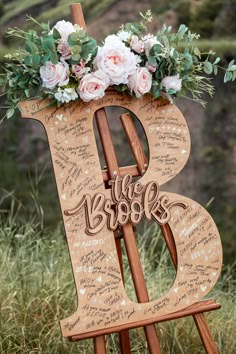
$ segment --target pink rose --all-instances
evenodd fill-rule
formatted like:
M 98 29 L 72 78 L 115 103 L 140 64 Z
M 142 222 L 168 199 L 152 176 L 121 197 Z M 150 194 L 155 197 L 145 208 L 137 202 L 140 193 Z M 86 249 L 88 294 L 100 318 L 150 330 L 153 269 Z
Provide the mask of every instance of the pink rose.
M 156 70 L 158 66 L 159 65 L 155 65 L 155 66 L 150 64 L 148 61 L 147 61 L 145 65 L 145 66 L 148 70 L 149 72 L 154 73 Z
M 70 59 L 71 57 L 71 50 L 69 45 L 66 40 L 62 39 L 60 39 L 57 46 L 57 50 L 61 55 L 64 59 Z
M 134 53 L 131 52 L 130 48 L 126 47 L 119 37 L 115 35 L 110 35 L 105 40 L 104 47 L 98 47 L 98 52 L 96 57 L 94 63 L 95 68 L 105 73 L 109 77 L 110 81 L 110 85 L 128 84 L 128 76 L 133 74 L 136 69 L 136 59 Z
M 129 76 L 129 79 L 128 86 L 135 94 L 137 98 L 139 98 L 146 93 L 147 93 L 150 91 L 152 84 L 152 76 L 148 70 L 146 69 L 148 68 L 140 67 L 142 68 L 137 68 L 136 72 L 133 75 Z
M 109 78 L 104 73 L 100 71 L 96 71 L 96 72 L 85 75 L 81 80 L 78 88 L 77 91 L 80 97 L 84 102 L 88 102 L 91 100 L 96 100 L 101 98 L 105 95 L 105 91 L 109 85 Z
M 47 88 L 50 89 L 54 89 L 57 85 L 59 86 L 63 86 L 69 83 L 69 68 L 68 64 L 64 61 L 63 60 L 56 65 L 51 62 L 52 61 L 47 61 L 44 65 L 40 67 L 40 75 L 43 83 L 42 86 Z
M 90 69 L 91 68 L 89 68 L 84 65 L 86 65 L 84 60 L 81 60 L 79 64 L 72 65 L 72 71 L 75 75 L 77 78 L 81 78 L 86 74 L 87 74 Z
M 144 50 L 144 44 L 142 40 L 139 40 L 138 36 L 134 35 L 133 35 L 131 39 L 130 46 L 132 50 L 139 54 L 143 52 Z

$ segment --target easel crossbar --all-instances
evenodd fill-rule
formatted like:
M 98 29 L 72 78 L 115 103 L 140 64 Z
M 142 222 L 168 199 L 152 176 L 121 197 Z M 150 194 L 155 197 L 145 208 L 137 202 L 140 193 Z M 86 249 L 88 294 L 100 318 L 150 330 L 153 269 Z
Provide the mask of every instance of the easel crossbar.
M 158 317 L 148 320 L 141 321 L 130 324 L 125 324 L 121 326 L 117 326 L 112 328 L 86 333 L 70 337 L 69 338 L 70 341 L 76 341 L 107 334 L 110 334 L 122 331 L 123 330 L 132 329 L 152 324 L 159 323 L 189 316 L 194 315 L 200 313 L 216 310 L 221 308 L 220 304 L 216 303 L 214 299 L 208 299 L 199 302 L 193 305 L 192 305 L 185 309 L 174 313 Z

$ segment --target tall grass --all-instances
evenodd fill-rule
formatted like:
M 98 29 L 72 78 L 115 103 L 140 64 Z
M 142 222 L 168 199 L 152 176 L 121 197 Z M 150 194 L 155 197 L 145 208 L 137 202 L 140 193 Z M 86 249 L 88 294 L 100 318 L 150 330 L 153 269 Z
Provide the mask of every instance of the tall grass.
M 18 212 L 18 205 L 12 198 L 12 206 L 9 212 L 0 209 L 0 354 L 52 354 L 93 353 L 93 346 L 92 339 L 76 343 L 71 343 L 61 337 L 58 321 L 73 313 L 76 308 L 76 296 L 68 252 L 63 229 L 60 224 L 52 230 L 42 229 L 42 221 L 31 217 L 25 221 L 19 221 Z M 160 234 L 155 225 L 146 225 L 142 231 L 142 235 L 138 235 L 138 245 L 151 299 L 157 298 L 171 287 L 175 273 L 168 254 Z M 208 314 L 207 319 L 220 353 L 231 354 L 236 353 L 236 311 L 235 307 L 236 283 L 232 276 L 232 267 L 228 266 L 224 271 L 220 280 L 211 295 L 222 304 L 222 309 Z M 205 353 L 192 318 L 186 318 L 159 324 L 157 328 L 163 354 L 194 353 Z M 132 353 L 148 353 L 147 346 L 142 328 L 131 331 Z M 124 256 L 126 287 L 127 293 L 135 301 L 134 293 L 126 256 Z M 107 336 L 107 353 L 119 353 L 117 335 Z M 43 214 L 39 213 L 41 219 Z

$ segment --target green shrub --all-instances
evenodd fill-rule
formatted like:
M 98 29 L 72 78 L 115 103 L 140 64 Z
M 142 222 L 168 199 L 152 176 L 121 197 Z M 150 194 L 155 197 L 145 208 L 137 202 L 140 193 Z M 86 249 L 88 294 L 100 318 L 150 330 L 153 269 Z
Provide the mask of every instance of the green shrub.
M 205 0 L 199 5 L 198 6 L 195 12 L 192 17 L 191 23 L 190 24 L 191 30 L 198 33 L 203 37 L 207 38 L 212 36 L 214 32 L 214 22 L 224 3 L 224 0 Z

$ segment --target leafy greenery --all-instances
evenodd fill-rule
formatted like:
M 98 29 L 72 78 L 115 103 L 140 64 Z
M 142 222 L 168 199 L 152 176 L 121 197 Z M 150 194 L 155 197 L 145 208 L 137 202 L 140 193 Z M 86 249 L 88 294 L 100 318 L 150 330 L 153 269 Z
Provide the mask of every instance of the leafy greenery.
M 57 95 L 53 89 L 46 89 L 42 87 L 40 71 L 42 66 L 49 64 L 57 65 L 63 59 L 68 61 L 67 65 L 86 63 L 89 71 L 94 70 L 93 61 L 96 55 L 96 40 L 88 36 L 87 32 L 78 26 L 74 26 L 74 31 L 70 33 L 66 42 L 70 53 L 69 58 L 62 58 L 58 45 L 62 41 L 60 32 L 55 28 L 51 31 L 49 25 L 44 23 L 39 23 L 31 17 L 28 18 L 41 28 L 40 35 L 34 30 L 25 31 L 18 28 L 9 29 L 7 33 L 9 37 L 24 39 L 24 48 L 12 54 L 5 55 L 11 61 L 6 63 L 3 69 L 5 73 L 0 76 L 0 84 L 6 92 L 6 100 L 7 118 L 12 118 L 19 102 L 27 99 L 33 96 L 41 98 L 49 97 L 55 102 L 62 94 Z M 204 53 L 196 46 L 192 45 L 193 40 L 198 40 L 199 35 L 191 32 L 185 25 L 181 25 L 176 33 L 172 33 L 172 27 L 163 25 L 162 29 L 157 33 L 155 42 L 149 52 L 144 50 L 137 55 L 140 67 L 146 67 L 146 63 L 154 68 L 152 76 L 152 85 L 151 92 L 155 98 L 167 95 L 170 100 L 175 97 L 182 96 L 188 97 L 189 92 L 192 99 L 198 101 L 204 105 L 206 103 L 200 98 L 205 91 L 212 96 L 214 91 L 210 80 L 205 75 L 218 74 L 218 68 L 225 69 L 219 66 L 220 57 L 214 58 L 215 53 L 211 50 Z M 144 16 L 141 12 L 142 19 L 141 23 L 128 23 L 122 26 L 122 31 L 129 34 L 129 38 L 123 40 L 126 46 L 132 49 L 132 38 L 137 38 L 144 46 L 149 37 L 142 36 L 147 30 L 147 24 L 152 21 L 152 14 L 149 9 Z M 236 66 L 233 59 L 225 70 L 224 82 L 233 81 L 236 76 Z M 162 81 L 166 77 L 175 77 L 182 81 L 182 88 L 171 87 L 166 88 Z M 78 78 L 70 73 L 70 80 L 67 87 L 74 91 Z M 120 91 L 127 91 L 134 94 L 125 83 L 114 87 Z M 183 52 L 177 46 L 183 42 Z M 74 98 L 78 97 L 75 92 Z
M 4 73 L 0 75 L 0 87 L 2 86 L 6 93 L 6 107 L 7 111 L 6 116 L 9 120 L 14 114 L 20 101 L 23 101 L 32 97 L 38 97 L 42 98 L 47 97 L 54 98 L 53 93 L 49 91 L 42 90 L 40 74 L 40 67 L 50 60 L 52 64 L 56 65 L 59 61 L 59 56 L 56 47 L 56 43 L 61 37 L 59 33 L 55 28 L 51 34 L 48 24 L 38 22 L 29 16 L 28 19 L 34 22 L 40 27 L 41 31 L 40 35 L 34 30 L 25 31 L 18 28 L 8 29 L 7 36 L 23 39 L 25 43 L 25 48 L 10 54 L 6 54 L 4 57 L 10 61 L 3 67 Z M 87 32 L 78 26 L 75 32 L 71 34 L 68 40 L 71 47 L 72 55 L 70 60 L 71 64 L 75 64 L 79 63 L 81 59 L 89 61 L 96 55 L 96 40 L 88 36 Z
M 217 16 L 217 15 L 225 2 L 225 0 L 215 0 L 213 1 L 209 0 L 205 0 L 197 7 L 195 12 L 192 17 L 191 22 L 191 28 L 195 31 L 197 30 L 202 37 L 203 35 L 206 39 L 207 38 L 212 36 L 214 31 L 214 21 Z
M 59 224 L 54 230 L 47 230 L 42 228 L 41 215 L 37 218 L 20 221 L 18 213 L 19 209 L 13 198 L 4 196 L 11 199 L 11 209 L 7 215 L 0 206 L 0 305 L 1 316 L 0 329 L 0 353 L 5 354 L 13 354 L 38 353 L 49 354 L 56 353 L 60 354 L 91 353 L 93 345 L 91 340 L 74 343 L 62 339 L 58 321 L 73 313 L 76 308 L 76 295 L 66 242 Z M 144 229 L 142 236 L 137 235 L 138 245 L 151 300 L 157 298 L 168 290 L 172 284 L 175 274 L 167 251 L 157 227 L 154 225 Z M 232 277 L 234 266 L 224 267 L 223 275 L 210 295 L 222 304 L 222 309 L 207 314 L 207 320 L 220 354 L 234 354 L 236 350 L 235 303 L 235 294 L 236 284 Z M 192 353 L 205 353 L 192 317 L 158 324 L 157 329 L 163 353 L 187 354 Z M 148 353 L 143 329 L 139 328 L 130 332 L 133 353 Z M 124 262 L 126 285 L 126 290 L 130 298 L 136 301 L 126 255 L 124 255 Z M 107 336 L 107 353 L 119 353 L 117 335 Z

